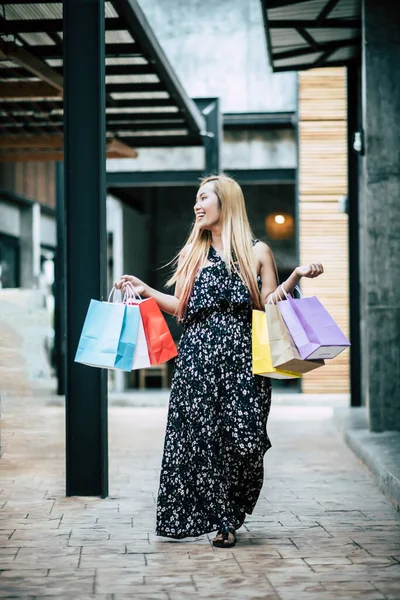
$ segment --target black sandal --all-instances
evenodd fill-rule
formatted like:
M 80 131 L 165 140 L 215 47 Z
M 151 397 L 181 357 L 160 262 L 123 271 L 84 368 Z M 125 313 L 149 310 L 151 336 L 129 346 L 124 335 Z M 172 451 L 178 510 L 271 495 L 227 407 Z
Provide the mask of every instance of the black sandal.
M 235 546 L 237 539 L 235 530 L 233 526 L 229 525 L 222 525 L 218 531 L 217 535 L 222 535 L 222 539 L 219 540 L 215 539 L 212 541 L 214 547 L 221 548 L 230 548 Z M 229 533 L 234 537 L 232 542 L 228 541 L 229 539 Z

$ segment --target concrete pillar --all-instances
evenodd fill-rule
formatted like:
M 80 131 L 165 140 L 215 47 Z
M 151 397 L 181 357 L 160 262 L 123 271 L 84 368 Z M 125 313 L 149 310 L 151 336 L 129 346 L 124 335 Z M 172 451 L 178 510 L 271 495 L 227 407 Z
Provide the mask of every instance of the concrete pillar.
M 20 227 L 20 283 L 22 288 L 30 289 L 37 288 L 40 272 L 40 207 L 39 203 L 35 203 L 21 209 Z
M 364 392 L 369 404 L 370 426 L 372 431 L 400 430 L 400 237 L 399 232 L 400 212 L 400 15 L 397 4 L 389 0 L 363 0 L 363 120 L 365 148 L 360 196 L 360 225 L 363 344 L 363 370 Z

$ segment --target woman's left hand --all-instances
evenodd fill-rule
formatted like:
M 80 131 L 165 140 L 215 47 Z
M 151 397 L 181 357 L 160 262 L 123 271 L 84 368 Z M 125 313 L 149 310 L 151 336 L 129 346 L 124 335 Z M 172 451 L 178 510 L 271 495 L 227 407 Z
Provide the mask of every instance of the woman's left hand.
M 322 274 L 324 271 L 322 264 L 318 263 L 313 263 L 306 265 L 297 267 L 295 271 L 299 278 L 300 277 L 315 278 Z

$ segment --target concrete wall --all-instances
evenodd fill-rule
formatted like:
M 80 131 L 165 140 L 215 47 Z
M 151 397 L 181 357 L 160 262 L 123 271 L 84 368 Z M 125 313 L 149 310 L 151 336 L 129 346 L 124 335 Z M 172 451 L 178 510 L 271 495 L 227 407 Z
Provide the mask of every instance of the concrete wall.
M 190 97 L 208 97 L 213 96 L 221 98 L 221 112 L 240 112 L 263 111 L 270 112 L 296 110 L 296 75 L 292 73 L 273 74 L 268 61 L 260 0 L 138 0 L 164 51 Z
M 7 203 L 0 202 L 0 233 L 1 233 L 15 237 L 19 237 L 21 232 L 21 224 L 20 211 L 18 207 Z
M 400 209 L 400 17 L 397 5 L 388 0 L 383 0 L 378 3 L 373 0 L 364 0 L 363 39 L 363 124 L 365 135 L 365 155 L 362 161 L 362 176 L 360 184 L 360 244 L 362 293 L 361 297 L 362 321 L 364 326 L 362 368 L 366 384 L 363 390 L 369 405 L 370 425 L 373 432 L 394 429 L 400 431 L 400 239 L 399 231 Z
M 47 215 L 41 214 L 40 219 L 40 242 L 42 245 L 49 246 L 55 248 L 57 244 L 57 237 L 55 217 L 52 217 Z
M 293 129 L 283 129 L 281 130 L 259 130 L 224 131 L 224 138 L 221 148 L 221 170 L 238 169 L 291 168 L 296 168 L 297 163 L 295 133 Z M 138 148 L 138 159 L 107 159 L 107 172 L 124 171 L 159 171 L 200 170 L 204 169 L 204 151 L 203 147 L 175 148 Z

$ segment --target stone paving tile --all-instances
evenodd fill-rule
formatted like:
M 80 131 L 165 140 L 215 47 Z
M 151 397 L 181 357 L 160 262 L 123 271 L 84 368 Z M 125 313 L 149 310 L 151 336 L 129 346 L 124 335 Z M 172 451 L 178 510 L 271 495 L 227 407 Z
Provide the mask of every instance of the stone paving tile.
M 104 500 L 97 498 L 64 498 L 64 417 L 62 408 L 38 406 L 30 398 L 12 399 L 4 406 L 5 429 L 0 500 L 0 597 L 115 600 L 129 598 L 172 600 L 215 597 L 221 600 L 334 600 L 400 600 L 400 516 L 378 489 L 367 471 L 342 443 L 332 426 L 328 407 L 281 407 L 272 409 L 269 430 L 273 445 L 266 458 L 265 483 L 255 513 L 247 518 L 244 526 L 238 533 L 238 546 L 227 551 L 212 548 L 210 535 L 175 542 L 154 535 L 155 503 L 166 413 L 164 408 L 110 408 L 110 496 Z

